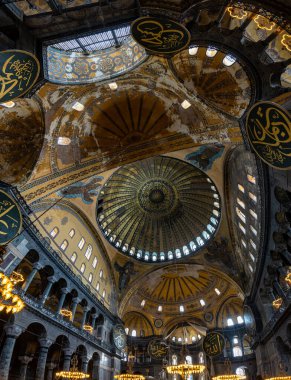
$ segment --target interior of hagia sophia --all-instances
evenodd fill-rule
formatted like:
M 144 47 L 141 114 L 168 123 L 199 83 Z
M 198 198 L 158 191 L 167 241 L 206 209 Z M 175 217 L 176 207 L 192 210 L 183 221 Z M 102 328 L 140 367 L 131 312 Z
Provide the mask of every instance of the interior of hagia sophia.
M 0 246 L 0 380 L 50 380 L 75 377 L 61 377 L 60 371 L 73 372 L 73 367 L 93 380 L 112 380 L 116 374 L 132 372 L 153 380 L 180 380 L 179 375 L 167 373 L 167 366 L 183 363 L 204 366 L 204 372 L 186 375 L 185 380 L 209 380 L 220 375 L 239 375 L 218 380 L 263 380 L 273 378 L 291 380 L 291 177 L 289 170 L 280 170 L 262 160 L 250 145 L 246 127 L 248 113 L 257 101 L 269 101 L 287 112 L 291 110 L 291 0 L 251 0 L 0 0 L 0 67 L 2 51 L 21 50 L 33 54 L 40 61 L 40 73 L 37 81 L 24 95 L 1 103 L 5 85 L 4 68 L 0 74 L 0 193 L 5 192 L 17 203 L 22 216 L 22 227 L 13 239 Z M 131 22 L 145 16 L 175 20 L 189 31 L 190 42 L 184 49 L 172 54 L 154 54 L 138 43 L 131 33 Z M 12 276 L 17 272 L 23 280 L 15 284 L 14 294 L 25 303 L 21 311 L 5 309 L 5 295 L 2 290 L 1 275 Z M 223 347 L 216 353 L 207 352 L 206 339 L 211 332 L 223 338 Z M 291 137 L 290 118 L 284 133 Z M 0 239 L 5 224 L 0 218 Z

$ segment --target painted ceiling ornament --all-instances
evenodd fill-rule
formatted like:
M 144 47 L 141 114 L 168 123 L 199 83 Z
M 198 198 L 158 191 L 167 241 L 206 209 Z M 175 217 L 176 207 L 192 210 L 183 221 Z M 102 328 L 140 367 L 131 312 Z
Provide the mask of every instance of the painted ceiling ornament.
M 244 10 L 244 9 L 232 6 L 230 7 L 228 7 L 227 10 L 229 14 L 232 18 L 235 18 L 240 20 L 244 19 L 247 15 L 247 11 Z
M 218 227 L 220 218 L 220 197 L 216 187 L 210 178 L 198 168 L 184 161 L 168 157 L 158 156 L 126 165 L 115 171 L 100 191 L 97 204 L 97 222 L 106 239 L 123 254 L 141 261 L 159 263 L 183 258 L 196 252 L 207 244 L 214 235 Z
M 260 158 L 268 165 L 277 169 L 288 170 L 291 168 L 291 119 L 289 113 L 283 108 L 277 104 L 267 101 L 263 101 L 255 104 L 250 110 L 247 117 L 246 125 L 246 129 L 249 141 L 253 149 Z
M 20 50 L 8 50 L 0 52 L 0 103 L 4 103 L 20 97 L 30 90 L 37 80 L 40 72 L 40 65 L 38 59 L 32 54 L 28 52 Z
M 131 26 L 131 31 L 133 38 L 151 54 L 164 55 L 171 55 L 185 49 L 189 45 L 191 37 L 189 31 L 181 24 L 165 18 L 145 17 L 141 17 L 134 21 Z
M 10 195 L 9 195 L 4 191 L 0 189 L 0 246 L 6 245 L 18 235 L 21 229 L 22 225 L 22 217 L 21 212 L 17 204 Z
M 258 15 L 254 18 L 254 22 L 257 24 L 258 28 L 263 29 L 269 31 L 271 31 L 275 25 L 275 23 L 268 20 L 267 18 L 260 15 Z
M 291 52 L 291 35 L 287 34 L 283 34 L 281 41 L 282 45 L 290 52 Z
M 130 281 L 131 276 L 138 273 L 139 272 L 134 271 L 134 263 L 130 261 L 127 261 L 124 265 L 124 266 L 119 265 L 116 261 L 114 264 L 114 268 L 119 274 L 119 280 L 118 284 L 120 292 L 126 288 Z
M 204 351 L 207 356 L 215 356 L 220 354 L 223 352 L 225 345 L 225 341 L 223 335 L 217 332 L 209 332 L 205 337 L 203 341 L 203 349 Z

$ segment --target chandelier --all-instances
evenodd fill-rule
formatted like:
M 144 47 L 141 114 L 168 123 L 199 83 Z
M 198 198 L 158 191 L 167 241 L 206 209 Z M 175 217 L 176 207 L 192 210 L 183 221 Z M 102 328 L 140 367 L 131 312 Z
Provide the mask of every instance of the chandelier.
M 93 331 L 93 327 L 90 325 L 84 325 L 83 328 L 84 330 L 90 333 L 94 332 Z
M 265 379 L 266 380 L 291 380 L 291 376 L 278 376 L 274 377 Z
M 287 284 L 291 286 L 291 271 L 290 274 L 289 272 L 285 278 L 285 282 L 286 280 Z
M 226 375 L 220 375 L 212 378 L 212 380 L 241 380 L 246 379 L 246 376 L 244 375 L 228 374 L 224 374 Z
M 14 286 L 19 282 L 23 282 L 24 280 L 23 276 L 17 272 L 13 272 L 9 278 L 2 273 L 0 273 L 0 312 L 4 310 L 8 313 L 10 312 L 14 313 L 18 313 L 23 309 L 25 305 L 21 298 L 18 295 L 14 294 Z
M 195 365 L 184 363 L 185 364 L 181 364 L 169 366 L 166 367 L 168 373 L 171 374 L 178 374 L 183 378 L 181 379 L 186 380 L 188 376 L 194 374 L 198 374 L 202 373 L 205 369 L 205 366 L 203 365 Z
M 83 372 L 79 372 L 78 369 L 78 359 L 76 354 L 75 354 L 72 359 L 71 362 L 71 366 L 70 371 L 65 371 L 57 372 L 55 375 L 57 379 L 61 378 L 66 379 L 73 379 L 71 380 L 78 379 L 83 379 L 91 377 L 89 375 L 89 374 Z
M 114 378 L 118 380 L 145 380 L 145 378 L 143 375 L 139 374 L 134 374 L 133 371 L 133 367 L 135 356 L 130 352 L 128 356 L 128 370 L 126 373 L 118 374 L 120 375 L 115 375 Z
M 72 312 L 70 310 L 66 309 L 61 309 L 60 312 L 61 315 L 65 317 L 68 317 L 71 321 L 72 319 Z

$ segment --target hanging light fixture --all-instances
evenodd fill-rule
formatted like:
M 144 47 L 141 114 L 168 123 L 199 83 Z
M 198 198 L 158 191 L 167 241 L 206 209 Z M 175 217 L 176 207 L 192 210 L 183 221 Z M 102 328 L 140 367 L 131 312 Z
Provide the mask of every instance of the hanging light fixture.
M 282 305 L 283 304 L 283 300 L 281 297 L 276 299 L 272 302 L 272 304 L 275 309 L 279 309 Z
M 291 271 L 290 274 L 289 272 L 285 278 L 285 280 L 290 287 L 291 285 Z
M 72 312 L 70 310 L 66 309 L 61 309 L 60 312 L 61 315 L 65 317 L 68 317 L 71 321 L 72 319 Z
M 83 328 L 83 330 L 88 331 L 86 332 L 92 333 L 93 331 L 93 327 L 89 325 L 84 325 Z
M 242 380 L 246 379 L 246 377 L 245 375 L 241 375 L 233 374 L 231 372 L 231 362 L 229 358 L 227 358 L 224 363 L 224 364 L 226 368 L 226 374 L 221 375 L 214 377 L 212 377 L 212 380 Z
M 244 19 L 247 15 L 247 12 L 244 10 L 243 9 L 231 6 L 232 7 L 228 7 L 227 10 L 230 16 L 230 17 L 235 18 L 240 20 Z
M 184 363 L 173 365 L 167 366 L 166 369 L 169 374 L 176 374 L 180 375 L 183 380 L 185 380 L 191 375 L 196 374 L 200 374 L 206 369 L 205 365 L 199 364 L 191 364 L 187 363 L 187 358 L 186 360 L 187 354 L 186 345 L 182 343 L 181 356 L 183 359 L 184 357 Z M 183 341 L 185 344 L 186 340 L 186 330 L 184 330 L 184 339 Z
M 275 22 L 269 21 L 267 18 L 260 15 L 258 15 L 253 19 L 256 24 L 259 27 L 257 28 L 263 29 L 269 31 L 271 31 L 275 25 Z
M 291 376 L 276 376 L 278 377 L 274 377 L 265 379 L 266 380 L 291 380 Z
M 115 375 L 114 378 L 120 380 L 145 380 L 145 378 L 143 375 L 139 374 L 134 374 L 133 371 L 133 367 L 134 363 L 135 355 L 131 354 L 133 353 L 131 351 L 128 356 L 128 360 L 127 365 L 128 363 L 128 369 L 126 373 L 118 374 L 120 375 Z
M 25 305 L 21 298 L 13 292 L 15 291 L 14 286 L 19 282 L 23 282 L 24 280 L 23 276 L 19 273 L 13 271 L 10 278 L 6 276 L 2 273 L 0 273 L 0 311 L 4 310 L 8 313 L 18 313 L 23 309 Z
M 71 366 L 70 371 L 61 371 L 56 373 L 55 375 L 57 379 L 61 378 L 70 380 L 70 379 L 74 380 L 75 379 L 83 379 L 88 378 L 91 376 L 89 374 L 82 372 L 78 371 L 78 358 L 76 354 L 75 354 L 72 359 L 71 362 Z

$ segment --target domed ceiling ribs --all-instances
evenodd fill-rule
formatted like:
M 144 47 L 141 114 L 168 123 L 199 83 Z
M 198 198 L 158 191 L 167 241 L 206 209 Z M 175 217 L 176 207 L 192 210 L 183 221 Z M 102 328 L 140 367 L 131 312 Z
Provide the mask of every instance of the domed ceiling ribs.
M 216 188 L 208 176 L 195 167 L 185 162 L 167 157 L 154 157 L 125 166 L 115 172 L 100 191 L 97 212 L 98 225 L 110 243 L 122 252 L 139 259 L 146 261 L 165 261 L 182 257 L 196 251 L 202 246 L 213 236 L 219 223 L 220 207 L 220 199 Z

